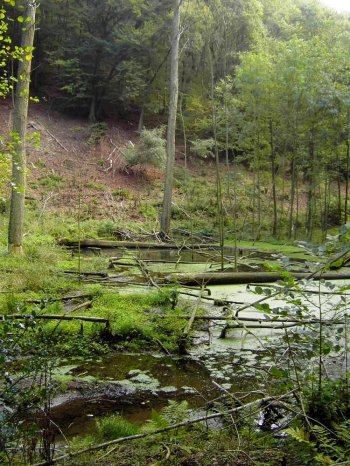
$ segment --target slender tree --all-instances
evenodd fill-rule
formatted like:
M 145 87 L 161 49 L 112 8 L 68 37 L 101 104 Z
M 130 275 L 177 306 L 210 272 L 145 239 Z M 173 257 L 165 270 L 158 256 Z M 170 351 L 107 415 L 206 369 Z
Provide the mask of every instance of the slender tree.
M 13 142 L 12 173 L 12 184 L 10 214 L 8 237 L 8 249 L 10 254 L 17 255 L 22 255 L 22 250 L 24 211 L 26 180 L 26 133 L 28 109 L 30 76 L 35 26 L 35 18 L 37 6 L 35 0 L 24 0 L 23 5 L 25 8 L 24 16 L 17 19 L 23 24 L 21 44 L 21 51 L 22 55 L 18 65 L 16 93 L 12 132 Z
M 175 141 L 178 95 L 179 54 L 180 24 L 180 8 L 181 0 L 174 0 L 173 5 L 174 15 L 172 25 L 171 50 L 170 83 L 170 100 L 167 133 L 167 155 L 164 190 L 160 228 L 163 236 L 167 236 L 170 228 L 171 209 L 173 185 L 173 176 L 175 157 Z

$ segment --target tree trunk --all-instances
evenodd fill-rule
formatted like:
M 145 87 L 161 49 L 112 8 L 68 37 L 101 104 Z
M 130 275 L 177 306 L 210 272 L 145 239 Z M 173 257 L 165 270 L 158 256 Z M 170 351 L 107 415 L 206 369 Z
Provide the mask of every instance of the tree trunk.
M 223 251 L 224 245 L 224 216 L 223 205 L 222 192 L 220 171 L 219 158 L 219 153 L 217 137 L 217 120 L 215 104 L 214 99 L 214 80 L 213 59 L 212 61 L 213 53 L 211 49 L 209 51 L 210 66 L 211 78 L 211 88 L 212 122 L 212 126 L 214 141 L 215 169 L 216 167 L 216 190 L 217 212 L 218 229 L 220 245 L 221 255 L 221 271 L 224 267 L 224 255 Z
M 180 28 L 180 6 L 181 0 L 173 0 L 173 5 L 174 13 L 172 27 L 171 61 L 170 78 L 170 98 L 167 133 L 167 155 L 164 190 L 160 229 L 163 236 L 167 236 L 170 228 L 171 210 L 173 183 L 173 175 L 175 159 L 175 144 L 176 122 L 178 98 L 178 84 L 179 62 L 179 50 Z
M 26 177 L 26 136 L 28 108 L 31 65 L 33 42 L 34 41 L 36 5 L 35 1 L 26 0 L 24 4 L 26 8 L 24 15 L 25 20 L 23 27 L 21 46 L 23 51 L 22 58 L 18 66 L 17 82 L 13 123 L 13 140 L 14 144 L 12 162 L 12 184 L 8 238 L 8 249 L 10 254 L 15 255 L 22 255 L 23 251 L 22 247 L 25 199 Z
M 350 111 L 348 108 L 347 117 L 347 133 L 346 148 L 347 146 L 346 153 L 346 164 L 345 185 L 345 192 L 344 211 L 344 223 L 347 223 L 348 211 L 349 188 L 349 176 L 350 154 Z
M 314 129 L 312 129 L 310 134 L 309 149 L 309 167 L 307 175 L 308 179 L 307 205 L 306 220 L 306 229 L 307 239 L 311 241 L 312 239 L 314 227 L 315 217 L 315 197 L 316 175 L 316 169 L 315 148 L 314 133 Z
M 275 238 L 277 235 L 277 224 L 278 220 L 277 207 L 276 184 L 276 170 L 274 141 L 273 126 L 272 120 L 270 120 L 270 138 L 271 160 L 271 172 L 272 182 L 273 204 L 273 223 L 272 234 Z
M 290 198 L 290 207 L 289 218 L 288 233 L 288 237 L 289 241 L 292 238 L 293 226 L 294 201 L 295 201 L 296 179 L 296 164 L 295 155 L 293 151 L 291 162 L 291 177 Z

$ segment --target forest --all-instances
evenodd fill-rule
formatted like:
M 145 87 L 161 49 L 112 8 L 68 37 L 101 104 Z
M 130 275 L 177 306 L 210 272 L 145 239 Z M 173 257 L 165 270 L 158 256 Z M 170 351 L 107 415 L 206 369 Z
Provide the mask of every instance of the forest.
M 122 465 L 311 466 L 350 465 L 349 291 L 350 287 L 350 10 L 340 13 L 317 0 L 2 0 L 0 7 L 0 465 Z

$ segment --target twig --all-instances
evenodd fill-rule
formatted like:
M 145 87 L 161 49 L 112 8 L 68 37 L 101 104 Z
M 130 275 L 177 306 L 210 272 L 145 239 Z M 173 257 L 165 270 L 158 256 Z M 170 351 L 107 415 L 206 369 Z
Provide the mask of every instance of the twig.
M 50 136 L 51 137 L 55 140 L 57 144 L 67 152 L 69 152 L 69 150 L 54 136 L 39 120 L 39 123 L 45 130 Z M 33 126 L 35 127 L 34 124 Z M 37 129 L 36 127 L 35 129 Z

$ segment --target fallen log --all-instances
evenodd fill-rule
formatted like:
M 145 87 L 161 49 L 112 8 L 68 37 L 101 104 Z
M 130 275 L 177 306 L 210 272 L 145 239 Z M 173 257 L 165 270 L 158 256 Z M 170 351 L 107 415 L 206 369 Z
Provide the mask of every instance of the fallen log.
M 207 261 L 193 261 L 171 260 L 166 260 L 146 259 L 148 260 L 142 259 L 143 262 L 149 264 L 147 263 L 156 264 L 167 264 L 190 265 L 208 265 L 210 264 L 215 265 L 219 264 L 219 262 Z M 137 266 L 137 262 L 131 262 L 123 261 L 117 258 L 113 257 L 109 259 L 109 261 L 112 265 L 119 266 Z
M 63 239 L 59 240 L 59 244 L 65 246 L 71 247 L 75 247 L 88 248 L 94 247 L 103 248 L 115 248 L 138 249 L 172 249 L 179 250 L 185 247 L 191 249 L 219 249 L 219 247 L 211 244 L 191 244 L 187 246 L 179 245 L 172 243 L 159 243 L 141 242 L 119 241 L 99 239 L 93 239 L 87 238 L 80 241 L 67 239 Z
M 63 273 L 68 274 L 70 274 L 84 276 L 88 277 L 93 276 L 104 278 L 108 278 L 108 273 L 104 272 L 87 272 L 68 270 L 64 270 Z
M 256 283 L 266 283 L 283 280 L 284 274 L 273 272 L 204 272 L 202 273 L 174 273 L 164 276 L 164 281 L 168 283 L 178 283 L 188 285 L 208 284 L 212 285 L 219 284 L 249 284 L 253 282 Z M 311 276 L 310 273 L 296 272 L 298 273 L 290 273 L 296 279 L 306 279 L 319 280 L 323 279 L 328 280 L 350 280 L 350 273 L 334 273 L 328 272 L 315 274 Z

